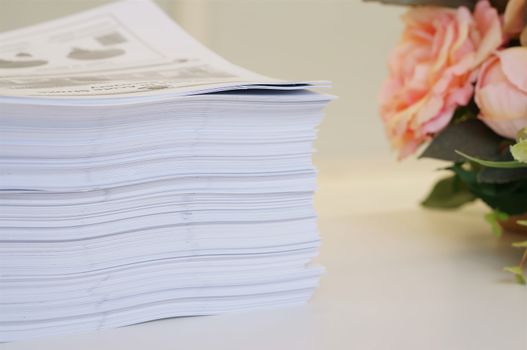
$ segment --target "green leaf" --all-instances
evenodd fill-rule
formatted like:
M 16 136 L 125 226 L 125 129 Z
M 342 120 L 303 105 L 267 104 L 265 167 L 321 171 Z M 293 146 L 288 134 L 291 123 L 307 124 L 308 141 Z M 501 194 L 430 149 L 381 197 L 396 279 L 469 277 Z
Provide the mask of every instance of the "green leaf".
M 485 220 L 491 225 L 492 231 L 496 236 L 500 237 L 503 233 L 503 229 L 499 223 L 500 221 L 504 221 L 508 219 L 510 217 L 507 214 L 498 210 L 496 210 L 492 212 L 485 215 Z
M 452 177 L 444 178 L 437 182 L 425 200 L 421 203 L 424 207 L 438 209 L 453 209 L 458 208 L 467 203 L 474 201 L 477 198 L 469 191 L 468 187 L 455 176 L 450 176 Z
M 462 106 L 457 108 L 454 113 L 451 123 L 459 123 L 474 119 L 476 119 L 479 112 L 479 107 L 477 106 L 473 100 L 466 106 Z
M 527 180 L 527 168 L 506 169 L 500 168 L 493 168 L 485 167 L 480 169 L 478 173 L 478 182 L 494 184 L 504 184 L 519 181 Z
M 482 122 L 477 119 L 468 119 L 468 120 L 450 123 L 442 132 L 435 136 L 431 143 L 420 156 L 420 158 L 430 158 L 448 161 L 459 162 L 466 160 L 454 151 L 458 150 L 478 158 L 496 160 L 500 158 L 503 148 L 503 143 L 505 139 L 495 133 Z
M 520 142 L 510 147 L 511 154 L 513 155 L 514 159 L 515 159 L 520 162 L 527 163 L 527 141 L 520 141 Z
M 527 167 L 527 163 L 523 163 L 518 161 L 493 161 L 483 160 L 466 154 L 460 151 L 456 150 L 455 152 L 464 158 L 471 161 L 484 166 L 494 168 L 510 169 L 525 168 Z
M 476 197 L 484 201 L 491 208 L 513 215 L 518 215 L 527 213 L 527 180 L 518 181 L 509 183 L 499 184 L 492 184 L 479 182 L 478 177 L 478 170 L 472 167 L 464 166 L 460 164 L 456 164 L 450 168 L 469 189 Z
M 526 280 L 522 269 L 521 266 L 513 266 L 509 267 L 505 267 L 504 270 L 504 271 L 512 273 L 515 277 L 518 283 L 524 285 L 526 284 Z
M 516 248 L 527 248 L 527 239 L 526 241 L 522 241 L 513 243 L 512 246 Z
M 507 183 L 511 182 L 527 180 L 527 167 L 515 168 L 508 168 L 480 167 L 478 174 L 478 181 L 486 183 Z M 501 162 L 506 161 L 510 161 L 514 160 L 512 155 L 508 147 L 504 147 L 503 153 L 495 160 Z
M 527 141 L 527 127 L 519 131 L 517 137 L 517 141 L 520 142 Z M 526 19 L 527 21 L 527 5 L 525 8 Z

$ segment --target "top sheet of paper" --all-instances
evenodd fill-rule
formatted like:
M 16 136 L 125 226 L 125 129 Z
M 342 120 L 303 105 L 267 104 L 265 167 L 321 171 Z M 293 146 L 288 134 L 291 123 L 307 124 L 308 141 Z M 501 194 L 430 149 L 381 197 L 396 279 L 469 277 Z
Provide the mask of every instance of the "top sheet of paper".
M 176 96 L 225 90 L 251 88 L 294 89 L 325 85 L 325 82 L 288 82 L 270 78 L 245 70 L 226 61 L 194 40 L 153 3 L 149 1 L 121 1 L 112 4 L 42 24 L 0 34 L 0 101 L 12 101 L 24 96 L 48 100 L 81 99 L 136 98 L 159 95 Z

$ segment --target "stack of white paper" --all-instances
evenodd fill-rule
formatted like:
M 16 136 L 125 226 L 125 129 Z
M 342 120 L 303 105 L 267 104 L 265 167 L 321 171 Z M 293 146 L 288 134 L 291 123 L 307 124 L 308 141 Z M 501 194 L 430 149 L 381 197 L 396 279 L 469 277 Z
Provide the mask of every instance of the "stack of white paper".
M 321 269 L 309 265 L 319 246 L 312 196 L 316 175 L 311 164 L 312 143 L 328 97 L 304 89 L 328 84 L 323 82 L 284 82 L 257 75 L 230 64 L 196 43 L 150 2 L 124 1 L 66 18 L 0 35 L 0 341 L 121 326 L 168 317 L 210 314 L 306 302 L 318 282 Z

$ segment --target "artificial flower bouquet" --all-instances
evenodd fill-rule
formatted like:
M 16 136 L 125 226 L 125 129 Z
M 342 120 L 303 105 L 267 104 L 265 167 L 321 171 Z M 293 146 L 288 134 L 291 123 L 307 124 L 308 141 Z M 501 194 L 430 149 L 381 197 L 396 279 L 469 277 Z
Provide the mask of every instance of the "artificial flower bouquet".
M 402 18 L 405 26 L 401 39 L 389 58 L 389 75 L 381 91 L 380 112 L 392 145 L 402 159 L 419 151 L 421 157 L 432 158 L 450 162 L 450 166 L 444 168 L 450 175 L 437 183 L 422 204 L 427 207 L 445 209 L 458 208 L 467 203 L 478 200 L 482 201 L 492 209 L 486 217 L 498 236 L 504 229 L 527 233 L 527 0 L 491 1 L 479 0 L 380 0 L 385 3 L 412 5 Z M 527 249 L 518 266 L 506 267 L 507 271 L 514 273 L 519 283 L 525 283 L 524 272 L 527 256 Z M 527 248 L 527 240 L 514 245 L 520 248 Z

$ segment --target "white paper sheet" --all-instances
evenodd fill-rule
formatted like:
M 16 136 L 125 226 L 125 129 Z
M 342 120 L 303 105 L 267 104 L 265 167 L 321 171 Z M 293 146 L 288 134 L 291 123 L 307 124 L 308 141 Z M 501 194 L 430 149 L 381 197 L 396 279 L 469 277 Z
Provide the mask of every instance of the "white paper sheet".
M 75 98 L 137 98 L 141 96 L 164 95 L 184 95 L 230 89 L 260 88 L 289 89 L 305 88 L 309 82 L 287 82 L 259 75 L 229 63 L 193 39 L 155 5 L 149 1 L 132 1 L 128 0 L 115 3 L 78 14 L 22 29 L 0 34 L 0 100 L 19 96 Z M 326 85 L 326 82 L 314 82 L 313 85 Z
M 119 2 L 69 17 L 0 35 L 0 342 L 127 325 L 166 317 L 193 316 L 307 302 L 323 270 L 310 264 L 320 245 L 312 199 L 316 173 L 311 162 L 312 146 L 323 109 L 331 98 L 305 89 L 327 83 L 290 82 L 264 77 L 231 64 L 197 43 L 149 0 Z

